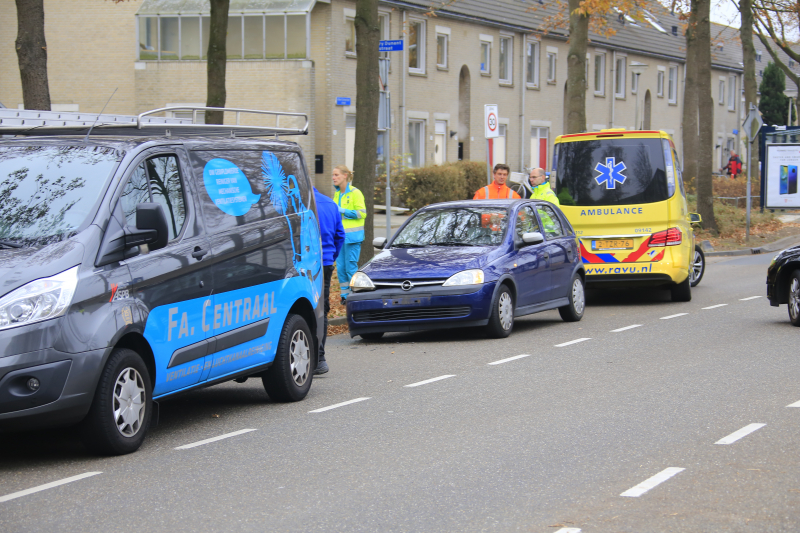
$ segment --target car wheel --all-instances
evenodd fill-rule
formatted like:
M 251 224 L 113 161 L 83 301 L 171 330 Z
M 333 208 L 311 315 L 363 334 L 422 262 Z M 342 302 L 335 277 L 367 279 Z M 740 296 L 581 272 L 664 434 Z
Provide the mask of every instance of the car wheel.
M 671 298 L 673 302 L 686 302 L 691 301 L 691 276 L 687 276 L 687 278 L 682 282 L 671 287 Z
M 514 321 L 514 304 L 510 289 L 505 285 L 501 285 L 493 304 L 491 313 L 487 327 L 487 333 L 489 337 L 496 338 L 503 338 L 508 337 L 512 330 Z
M 787 300 L 788 302 L 788 310 L 791 324 L 800 327 L 800 270 L 795 270 L 791 275 L 789 283 L 788 296 Z
M 312 378 L 311 366 L 313 353 L 313 344 L 310 330 L 305 320 L 300 315 L 290 314 L 287 318 L 281 333 L 275 358 L 271 367 L 262 377 L 262 382 L 266 392 L 273 401 L 284 402 L 299 401 L 304 399 L 310 389 Z
M 705 258 L 704 253 L 700 247 L 696 245 L 693 256 L 692 262 L 690 265 L 689 275 L 691 280 L 691 287 L 697 286 L 701 281 L 704 274 L 705 266 Z
M 385 332 L 374 332 L 370 333 L 366 333 L 360 334 L 360 336 L 363 340 L 368 341 L 376 341 L 380 340 L 383 336 Z
M 569 300 L 569 304 L 558 308 L 559 313 L 562 319 L 567 322 L 576 322 L 581 320 L 583 316 L 585 308 L 585 297 L 584 284 L 582 278 L 576 273 L 572 279 L 568 296 Z
M 135 351 L 125 348 L 117 348 L 111 354 L 101 374 L 89 413 L 81 424 L 80 431 L 81 440 L 87 448 L 93 452 L 106 455 L 122 455 L 136 451 L 143 442 L 149 427 L 152 411 L 152 389 L 149 373 L 142 359 Z

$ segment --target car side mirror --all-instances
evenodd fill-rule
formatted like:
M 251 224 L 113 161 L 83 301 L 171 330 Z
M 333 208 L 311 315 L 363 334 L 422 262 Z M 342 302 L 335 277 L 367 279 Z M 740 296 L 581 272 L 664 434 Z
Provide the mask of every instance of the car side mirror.
M 693 225 L 698 225 L 702 224 L 702 218 L 700 214 L 698 213 L 689 213 L 690 223 Z
M 378 237 L 373 240 L 373 247 L 377 249 L 382 249 L 384 248 L 387 241 L 387 239 L 383 237 Z
M 544 242 L 544 236 L 539 232 L 529 232 L 523 234 L 522 239 L 523 242 L 528 245 L 537 244 Z

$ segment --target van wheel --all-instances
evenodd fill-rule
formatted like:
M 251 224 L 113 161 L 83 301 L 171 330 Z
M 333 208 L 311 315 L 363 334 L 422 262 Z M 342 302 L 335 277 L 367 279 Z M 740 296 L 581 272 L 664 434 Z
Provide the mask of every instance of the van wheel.
M 112 353 L 101 374 L 92 405 L 87 416 L 81 424 L 80 431 L 81 440 L 90 451 L 106 455 L 122 455 L 136 451 L 143 442 L 149 427 L 152 411 L 152 389 L 149 372 L 141 358 L 135 351 L 125 348 L 117 348 Z
M 694 287 L 699 284 L 704 274 L 705 268 L 705 260 L 704 253 L 700 247 L 696 244 L 693 256 L 692 262 L 689 269 L 689 274 L 691 281 L 691 286 Z
M 569 300 L 569 304 L 558 308 L 559 313 L 562 319 L 567 322 L 576 322 L 581 320 L 585 309 L 585 294 L 583 280 L 578 274 L 574 274 L 572 280 L 568 296 Z
M 261 379 L 266 392 L 273 401 L 284 402 L 300 401 L 304 399 L 310 389 L 312 378 L 311 364 L 313 357 L 313 345 L 310 330 L 305 320 L 299 315 L 289 314 L 281 332 L 275 359 L 271 367 Z
M 360 336 L 363 340 L 368 341 L 376 341 L 380 340 L 383 336 L 385 332 L 373 332 L 369 333 L 364 333 L 360 334 Z
M 691 301 L 691 276 L 687 276 L 687 278 L 682 282 L 671 287 L 671 298 L 673 302 L 686 302 Z
M 514 321 L 514 305 L 513 298 L 509 289 L 506 285 L 501 285 L 496 298 L 493 303 L 488 325 L 486 327 L 487 335 L 492 338 L 504 338 L 509 336 L 512 330 Z
M 795 270 L 791 275 L 789 283 L 787 303 L 788 301 L 788 311 L 791 324 L 795 326 L 800 326 L 800 270 Z

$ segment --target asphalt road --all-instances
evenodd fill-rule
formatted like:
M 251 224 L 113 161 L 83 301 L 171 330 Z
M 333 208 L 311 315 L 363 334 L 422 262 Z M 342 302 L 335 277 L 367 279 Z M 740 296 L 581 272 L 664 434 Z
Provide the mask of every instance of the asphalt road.
M 374 344 L 342 336 L 329 338 L 330 373 L 315 379 L 309 397 L 296 404 L 271 404 L 257 379 L 205 389 L 162 404 L 160 423 L 137 454 L 113 458 L 90 457 L 70 432 L 64 430 L 1 436 L 0 447 L 0 531 L 426 531 L 626 532 L 703 531 L 800 531 L 800 474 L 796 457 L 800 443 L 800 408 L 786 407 L 800 400 L 799 330 L 789 324 L 785 306 L 772 309 L 764 297 L 766 268 L 771 255 L 715 259 L 689 303 L 670 303 L 667 291 L 591 291 L 584 321 L 564 324 L 555 311 L 518 319 L 510 339 L 486 340 L 479 330 L 389 335 Z M 4 501 L 4 496 L 93 472 L 92 476 Z M 177 448 L 244 430 L 253 430 L 190 448 Z

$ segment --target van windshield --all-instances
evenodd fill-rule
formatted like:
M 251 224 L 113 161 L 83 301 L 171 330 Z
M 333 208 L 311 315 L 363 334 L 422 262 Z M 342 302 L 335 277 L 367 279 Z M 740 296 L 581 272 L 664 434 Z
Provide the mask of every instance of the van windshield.
M 103 192 L 105 183 L 116 164 L 117 156 L 115 150 L 101 147 L 81 146 L 0 146 L 0 241 L 7 247 L 48 245 L 71 237 L 89 216 L 98 197 Z
M 651 203 L 663 201 L 670 197 L 661 140 L 657 138 L 612 138 L 594 140 L 559 143 L 556 165 L 556 193 L 562 205 L 589 206 L 626 205 Z

